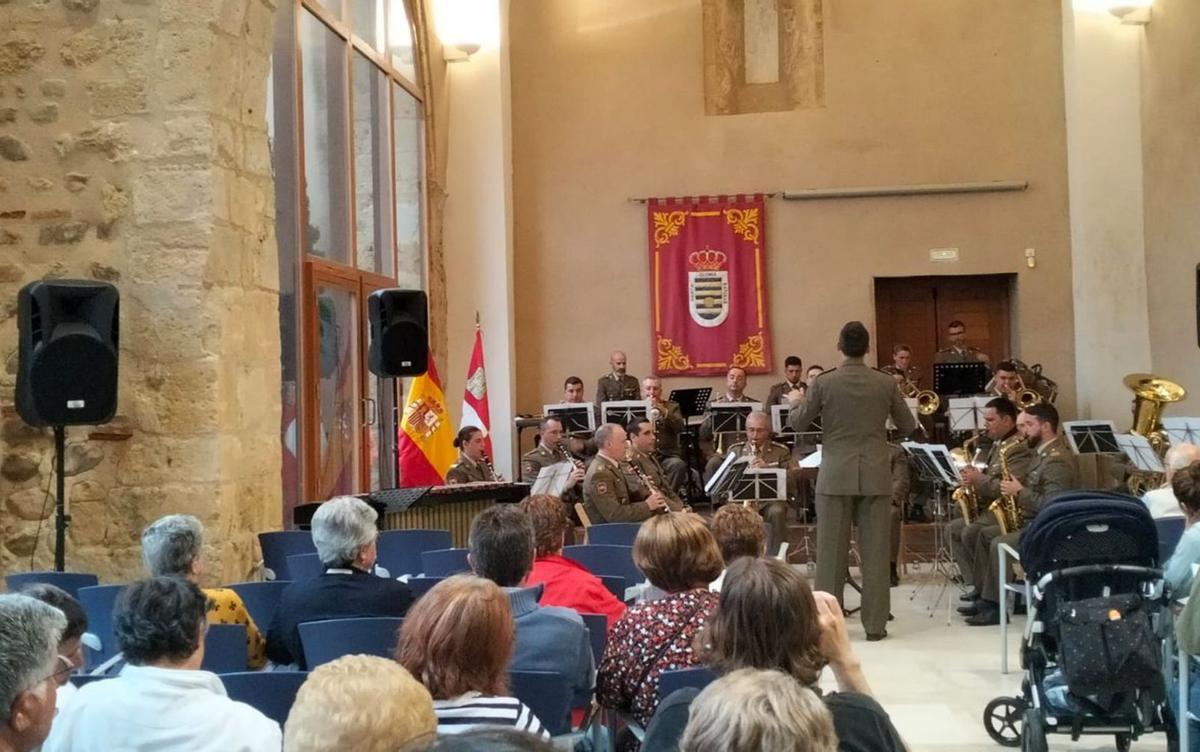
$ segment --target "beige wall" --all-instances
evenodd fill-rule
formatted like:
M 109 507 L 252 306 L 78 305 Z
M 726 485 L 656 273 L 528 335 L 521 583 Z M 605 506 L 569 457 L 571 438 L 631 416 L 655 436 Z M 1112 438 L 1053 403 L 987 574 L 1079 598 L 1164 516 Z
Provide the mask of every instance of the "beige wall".
M 511 31 L 518 410 L 530 411 L 559 394 L 563 376 L 574 372 L 587 380 L 589 396 L 613 346 L 628 349 L 632 374 L 648 373 L 650 347 L 644 206 L 629 203 L 626 197 L 1002 179 L 1029 180 L 1030 190 L 1015 194 L 802 202 L 770 201 L 768 208 L 769 290 L 775 353 L 832 364 L 837 327 L 857 317 L 873 325 L 873 276 L 1016 272 L 1018 280 L 1014 333 L 1024 359 L 1040 363 L 1065 388 L 1061 404 L 1074 409 L 1074 362 L 1060 7 L 1037 0 L 979 3 L 972 0 L 921 0 L 903 3 L 850 0 L 825 3 L 826 105 L 823 109 L 722 117 L 704 116 L 700 3 L 675 0 L 562 0 L 512 4 Z M 955 265 L 930 264 L 929 248 L 958 246 L 962 259 Z M 749 393 L 764 397 L 769 377 L 755 378 Z M 1037 269 L 1023 266 L 1026 247 L 1038 249 Z
M 1156 0 L 1151 23 L 1146 27 L 1142 71 L 1142 116 L 1146 261 L 1153 370 L 1193 390 L 1189 405 L 1170 409 L 1174 415 L 1196 415 L 1199 385 L 1200 351 L 1197 347 L 1195 315 L 1195 265 L 1200 259 L 1200 140 L 1200 85 L 1196 84 L 1200 66 L 1200 5 L 1193 0 Z

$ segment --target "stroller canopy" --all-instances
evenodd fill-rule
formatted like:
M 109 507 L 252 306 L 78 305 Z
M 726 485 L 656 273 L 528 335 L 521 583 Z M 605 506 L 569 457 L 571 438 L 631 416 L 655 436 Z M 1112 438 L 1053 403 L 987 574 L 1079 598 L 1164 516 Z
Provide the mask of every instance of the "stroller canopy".
M 1151 567 L 1158 567 L 1158 536 L 1155 524 L 1146 507 L 1135 497 L 1119 493 L 1096 491 L 1070 491 L 1051 498 L 1026 529 L 1020 539 L 1021 564 L 1032 581 L 1049 572 L 1073 566 L 1093 564 L 1126 564 Z

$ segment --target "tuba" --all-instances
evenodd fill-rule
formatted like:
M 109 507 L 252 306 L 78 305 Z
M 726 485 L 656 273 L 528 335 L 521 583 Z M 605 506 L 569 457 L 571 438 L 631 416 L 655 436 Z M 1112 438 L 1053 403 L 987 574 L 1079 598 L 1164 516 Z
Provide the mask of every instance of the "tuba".
M 1133 423 L 1129 432 L 1145 437 L 1161 457 L 1168 445 L 1168 439 L 1162 427 L 1161 418 L 1165 405 L 1183 400 L 1186 396 L 1186 390 L 1181 385 L 1166 379 L 1147 373 L 1134 373 L 1126 376 L 1123 381 L 1124 385 L 1134 393 L 1133 412 Z
M 995 517 L 999 526 L 1001 536 L 1019 530 L 1023 527 L 1025 520 L 1016 496 L 1011 494 L 1002 494 L 989 505 L 988 509 Z M 1007 460 L 1008 451 L 1020 439 L 1016 439 L 1014 442 L 998 447 L 1002 479 L 1008 481 L 1013 479 Z

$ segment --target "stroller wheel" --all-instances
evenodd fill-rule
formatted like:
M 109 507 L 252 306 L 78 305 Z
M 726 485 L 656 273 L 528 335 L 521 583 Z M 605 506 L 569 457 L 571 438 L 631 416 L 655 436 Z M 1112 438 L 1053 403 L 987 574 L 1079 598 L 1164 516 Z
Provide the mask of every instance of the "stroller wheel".
M 1132 745 L 1132 737 L 1128 734 L 1117 734 L 1115 737 L 1117 752 L 1129 752 Z
M 1003 746 L 1016 748 L 1020 746 L 1022 733 L 1020 728 L 1026 708 L 1025 701 L 1020 698 L 1008 697 L 1000 697 L 992 700 L 985 708 L 983 715 L 983 722 L 988 735 L 997 743 Z
M 1021 746 L 1022 752 L 1047 752 L 1048 748 L 1045 730 L 1042 724 L 1040 713 L 1035 708 L 1025 708 L 1024 719 L 1021 740 Z

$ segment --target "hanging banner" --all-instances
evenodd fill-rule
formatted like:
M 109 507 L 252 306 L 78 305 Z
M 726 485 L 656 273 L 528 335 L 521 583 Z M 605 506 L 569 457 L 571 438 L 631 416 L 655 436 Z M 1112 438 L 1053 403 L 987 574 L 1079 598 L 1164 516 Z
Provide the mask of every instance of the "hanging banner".
M 732 365 L 744 368 L 749 374 L 772 372 L 767 312 L 765 242 L 765 203 L 762 195 L 749 196 L 654 199 L 647 201 L 653 337 L 654 372 L 661 376 L 704 376 L 724 374 Z

